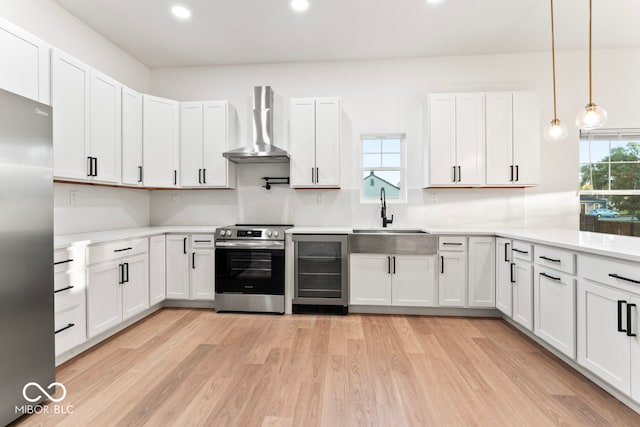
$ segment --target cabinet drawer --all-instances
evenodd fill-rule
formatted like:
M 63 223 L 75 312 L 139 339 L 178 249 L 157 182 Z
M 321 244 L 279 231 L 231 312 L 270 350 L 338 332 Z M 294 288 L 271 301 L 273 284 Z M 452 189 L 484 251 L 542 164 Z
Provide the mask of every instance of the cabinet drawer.
M 467 247 L 467 236 L 440 236 L 438 240 L 439 244 L 439 250 L 450 251 L 465 251 Z
M 84 296 L 85 289 L 84 282 L 84 271 L 77 271 L 79 272 L 65 273 L 56 273 L 55 278 L 54 303 L 55 312 L 57 313 L 78 305 L 84 305 L 85 301 Z
M 518 259 L 531 262 L 533 259 L 533 245 L 529 243 L 520 241 L 513 240 L 512 245 L 512 251 L 513 259 Z
M 82 269 L 84 268 L 85 252 L 85 246 L 81 246 L 77 247 L 71 247 L 60 249 L 54 251 L 54 272 L 61 272 Z
M 214 248 L 214 234 L 199 234 L 197 235 L 192 235 L 191 237 L 192 249 L 201 248 Z
M 610 258 L 587 255 L 578 255 L 578 274 L 586 279 L 609 285 L 618 287 L 622 286 L 628 289 L 630 287 L 637 292 L 640 292 L 640 266 L 636 263 L 633 264 Z
M 90 246 L 88 250 L 87 263 L 89 265 L 120 258 L 148 252 L 148 238 L 142 238 L 140 239 L 132 239 L 106 243 Z
M 575 274 L 575 256 L 572 252 L 560 249 L 544 246 L 535 245 L 535 262 L 540 265 L 570 274 Z
M 83 343 L 86 339 L 86 324 L 85 307 L 82 305 L 75 308 L 55 315 L 55 354 L 57 356 Z

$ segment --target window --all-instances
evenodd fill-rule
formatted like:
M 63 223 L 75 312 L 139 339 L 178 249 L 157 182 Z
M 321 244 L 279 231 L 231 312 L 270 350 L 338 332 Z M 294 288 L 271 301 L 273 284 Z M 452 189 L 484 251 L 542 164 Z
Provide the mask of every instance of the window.
M 361 199 L 365 201 L 370 200 L 379 200 L 382 187 L 384 188 L 386 199 L 401 201 L 405 200 L 406 187 L 404 180 L 405 159 L 403 145 L 404 135 L 396 134 L 392 135 L 361 135 L 362 157 L 361 155 L 362 172 Z
M 640 236 L 640 129 L 601 129 L 580 133 L 580 230 L 591 231 L 607 233 Z

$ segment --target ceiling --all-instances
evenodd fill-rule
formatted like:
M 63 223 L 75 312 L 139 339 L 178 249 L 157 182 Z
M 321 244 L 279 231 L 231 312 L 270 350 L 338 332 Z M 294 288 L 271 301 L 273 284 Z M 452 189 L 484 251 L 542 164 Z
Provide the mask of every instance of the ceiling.
M 286 0 L 55 0 L 60 5 L 108 39 L 151 68 L 230 64 L 317 61 L 544 51 L 550 50 L 550 15 L 549 0 L 446 0 L 438 5 L 430 5 L 424 0 L 311 0 L 309 9 L 302 13 L 293 11 Z M 640 47 L 640 0 L 594 0 L 594 48 Z M 587 48 L 588 32 L 588 0 L 559 0 L 555 2 L 556 42 L 557 49 Z M 189 21 L 178 21 L 168 10 L 177 3 L 192 10 L 193 15 Z

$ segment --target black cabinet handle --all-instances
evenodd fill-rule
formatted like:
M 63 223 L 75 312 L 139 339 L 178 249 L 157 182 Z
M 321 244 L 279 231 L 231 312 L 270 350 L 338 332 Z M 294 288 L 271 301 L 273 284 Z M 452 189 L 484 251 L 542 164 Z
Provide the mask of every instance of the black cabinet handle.
M 510 167 L 510 181 L 513 182 L 514 180 L 514 167 L 512 164 Z
M 561 263 L 561 260 L 559 259 L 547 258 L 549 257 L 543 256 L 539 256 L 539 258 L 544 260 L 557 263 Z
M 174 185 L 177 185 L 177 170 L 174 170 Z
M 98 175 L 98 158 L 96 157 L 94 157 L 95 164 L 93 172 L 95 174 L 92 176 L 97 177 Z
M 125 275 L 126 273 L 126 277 L 123 281 L 124 283 L 128 283 L 129 281 L 129 263 L 127 262 L 128 263 L 124 263 L 124 267 L 123 269 Z
M 461 166 L 457 166 L 458 170 L 458 182 L 462 181 L 461 180 Z
M 512 251 L 515 251 L 522 254 L 526 254 L 530 253 L 528 251 L 524 251 L 514 248 L 512 248 Z
M 195 269 L 196 268 L 195 263 L 195 257 L 196 253 L 194 251 L 192 254 L 192 269 Z
M 186 236 L 183 240 L 183 253 L 186 254 L 187 254 L 187 238 Z
M 124 282 L 124 271 L 123 264 L 119 264 L 118 267 L 118 277 L 119 275 L 118 282 L 119 284 L 123 284 Z
M 206 169 L 207 168 L 203 169 L 203 184 L 204 184 L 208 183 L 206 181 Z
M 444 258 L 443 256 L 439 257 L 441 258 L 441 274 L 444 274 Z
M 515 167 L 516 173 L 515 182 L 519 181 L 519 165 L 517 165 Z
M 540 275 L 555 281 L 561 282 L 561 278 L 559 277 L 552 276 L 545 273 L 543 272 L 539 272 Z
M 194 240 L 194 243 L 211 243 L 211 240 Z
M 630 304 L 627 304 L 627 330 L 626 332 L 628 337 L 633 337 L 638 336 L 634 333 L 632 333 L 632 323 L 631 308 L 636 306 L 635 302 Z
M 88 171 L 87 176 L 92 177 L 93 175 L 93 162 L 92 157 L 87 157 L 88 165 Z
M 316 184 L 320 183 L 319 182 L 319 169 L 320 168 L 316 167 Z
M 386 257 L 388 258 L 388 274 L 391 274 L 391 258 L 390 256 Z
M 609 274 L 609 278 L 610 277 L 633 283 L 638 284 L 640 284 L 640 281 L 624 277 L 617 274 Z
M 69 259 L 65 260 L 56 262 L 54 262 L 54 265 L 58 265 L 68 263 L 73 262 L 73 259 Z
M 627 303 L 626 301 L 622 300 L 618 300 L 617 302 L 617 306 L 618 328 L 618 332 L 627 332 L 627 330 L 622 328 L 622 305 Z
M 396 258 L 397 257 L 393 256 L 393 274 L 396 274 Z
M 508 257 L 508 248 L 510 244 L 511 243 L 505 243 L 504 250 L 504 260 L 505 262 L 509 262 L 510 261 Z
M 57 293 L 69 290 L 75 287 L 71 285 L 66 287 L 65 287 L 58 290 L 55 290 L 54 293 Z
M 138 175 L 139 173 L 138 181 L 140 184 L 143 180 L 143 168 L 142 166 L 138 166 Z
M 202 184 L 202 169 L 200 169 L 198 170 L 199 178 L 199 184 Z
M 510 266 L 510 283 L 516 283 L 514 271 L 515 263 L 511 263 Z
M 443 242 L 443 245 L 460 246 L 462 245 L 462 243 L 456 242 Z
M 453 166 L 453 182 L 455 183 L 457 181 L 456 166 Z
M 115 252 L 121 252 L 130 250 L 134 249 L 132 247 L 126 247 L 128 248 L 117 249 L 113 251 Z
M 313 167 L 311 168 L 312 176 L 312 183 L 315 183 L 315 177 L 314 172 L 315 174 L 315 168 Z
M 75 326 L 75 324 L 73 323 L 68 323 L 67 326 L 64 327 L 57 330 L 55 330 L 54 334 L 57 334 L 71 328 Z

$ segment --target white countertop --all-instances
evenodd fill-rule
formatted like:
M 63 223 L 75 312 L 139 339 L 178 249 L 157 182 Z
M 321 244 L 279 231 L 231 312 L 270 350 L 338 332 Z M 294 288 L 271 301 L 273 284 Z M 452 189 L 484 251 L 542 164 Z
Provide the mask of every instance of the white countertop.
M 528 241 L 534 243 L 559 247 L 574 251 L 590 253 L 624 259 L 635 262 L 640 262 L 640 238 L 636 237 L 612 235 L 600 233 L 582 232 L 577 230 L 559 229 L 529 229 L 525 228 L 509 229 L 482 229 L 478 228 L 460 229 L 416 227 L 432 234 L 445 235 L 488 235 Z M 218 226 L 154 226 L 82 233 L 78 234 L 55 236 L 53 246 L 57 249 L 66 247 L 72 244 L 93 244 L 129 238 L 143 237 L 167 233 L 213 233 Z M 287 234 L 348 234 L 352 232 L 352 227 L 294 227 L 286 231 Z

